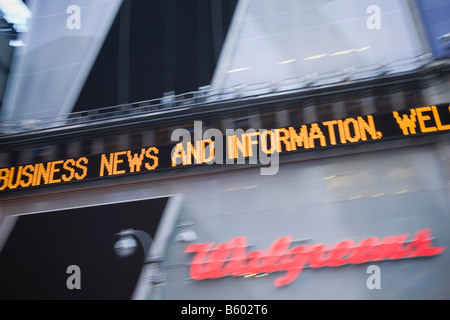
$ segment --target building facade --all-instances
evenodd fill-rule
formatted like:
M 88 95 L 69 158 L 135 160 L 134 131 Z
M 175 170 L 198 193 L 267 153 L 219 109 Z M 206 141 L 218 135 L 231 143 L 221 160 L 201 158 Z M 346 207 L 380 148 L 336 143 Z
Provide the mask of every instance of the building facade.
M 268 82 L 248 82 L 242 87 L 232 76 L 244 70 L 220 73 L 221 62 L 244 60 L 241 34 L 231 26 L 228 38 L 237 41 L 224 44 L 224 53 L 210 87 L 203 90 L 117 106 L 72 113 L 62 120 L 40 119 L 4 123 L 0 141 L 0 212 L 3 225 L 10 216 L 174 196 L 179 199 L 171 221 L 161 227 L 164 243 L 157 253 L 150 249 L 132 298 L 142 299 L 248 299 L 448 299 L 450 278 L 447 274 L 450 219 L 450 75 L 448 55 L 430 46 L 431 40 L 427 18 L 421 19 L 423 1 L 398 1 L 403 14 L 416 31 L 405 31 L 418 45 L 421 55 L 407 61 L 407 67 L 384 65 L 373 68 L 322 76 L 318 74 Z M 234 23 L 241 21 L 241 31 L 257 18 L 248 14 L 255 2 L 244 1 L 237 5 Z M 266 38 L 278 29 L 269 29 Z M 227 57 L 226 50 L 236 53 Z M 369 22 L 370 13 L 362 19 Z

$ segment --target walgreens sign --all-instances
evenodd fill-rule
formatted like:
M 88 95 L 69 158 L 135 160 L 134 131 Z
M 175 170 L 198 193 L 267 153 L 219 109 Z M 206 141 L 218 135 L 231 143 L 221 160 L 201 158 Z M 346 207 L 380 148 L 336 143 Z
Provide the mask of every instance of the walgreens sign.
M 247 241 L 244 236 L 236 237 L 225 243 L 219 244 L 213 247 L 214 243 L 203 243 L 188 246 L 184 252 L 195 253 L 190 268 L 190 275 L 193 280 L 211 279 L 229 276 L 240 276 L 252 274 L 260 274 L 286 271 L 284 275 L 275 280 L 274 285 L 279 286 L 287 285 L 296 279 L 304 268 L 336 267 L 348 264 L 360 264 L 370 262 L 432 256 L 442 253 L 446 247 L 433 247 L 432 242 L 431 231 L 429 228 L 418 231 L 411 240 L 407 240 L 410 234 L 394 235 L 381 239 L 374 237 L 364 239 L 356 243 L 351 240 L 342 241 L 332 245 L 319 243 L 294 247 L 290 248 L 292 241 L 292 237 L 288 236 L 277 239 L 265 250 L 247 252 Z

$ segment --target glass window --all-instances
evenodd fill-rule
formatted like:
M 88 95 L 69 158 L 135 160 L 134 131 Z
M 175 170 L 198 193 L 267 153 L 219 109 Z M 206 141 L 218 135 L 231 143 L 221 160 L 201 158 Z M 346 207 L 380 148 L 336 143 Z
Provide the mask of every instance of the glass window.
M 262 128 L 265 129 L 273 129 L 277 128 L 277 125 L 276 116 L 275 112 L 267 112 L 261 114 L 261 118 Z
M 361 115 L 362 114 L 360 98 L 358 95 L 354 94 L 352 95 L 347 95 L 345 98 L 345 104 L 346 112 L 348 117 L 357 117 Z
M 143 133 L 141 132 L 134 132 L 131 137 L 131 148 L 133 149 L 137 149 L 142 147 L 143 145 Z
M 334 119 L 334 116 L 332 106 L 332 97 L 326 96 L 328 97 L 322 97 L 317 99 L 316 101 L 316 105 L 318 117 L 319 121 L 326 121 Z
M 411 70 L 417 67 L 415 58 L 425 53 L 414 26 L 411 9 L 404 0 L 385 1 L 376 5 L 370 0 L 347 0 L 343 1 L 323 0 L 312 1 L 306 0 L 249 0 L 241 2 L 233 31 L 229 34 L 212 84 L 212 88 L 230 88 L 238 85 L 259 84 L 288 79 L 296 78 L 299 88 L 306 84 L 306 80 L 318 81 L 325 84 L 331 81 L 335 81 L 337 77 L 366 78 L 369 73 L 382 69 L 392 72 Z
M 303 109 L 298 105 L 290 105 L 288 109 L 289 115 L 290 124 L 295 126 L 299 125 L 304 124 Z
M 92 140 L 84 140 L 82 143 L 81 150 L 81 154 L 85 155 L 89 155 L 92 154 Z

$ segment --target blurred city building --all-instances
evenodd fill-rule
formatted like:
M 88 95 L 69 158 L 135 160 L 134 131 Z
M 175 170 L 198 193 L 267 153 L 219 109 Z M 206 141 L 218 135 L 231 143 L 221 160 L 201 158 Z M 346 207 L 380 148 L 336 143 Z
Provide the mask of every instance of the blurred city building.
M 275 239 L 289 236 L 309 244 L 332 244 L 347 240 L 360 241 L 366 238 L 408 234 L 410 240 L 418 230 L 431 228 L 434 246 L 448 247 L 450 222 L 450 5 L 449 1 L 401 0 L 389 1 L 333 0 L 307 1 L 294 0 L 184 1 L 105 1 L 93 6 L 90 1 L 65 1 L 44 5 L 39 1 L 25 1 L 31 13 L 26 30 L 16 28 L 6 17 L 6 9 L 0 6 L 0 117 L 0 219 L 20 213 L 40 212 L 180 194 L 184 197 L 164 253 L 164 282 L 143 281 L 141 299 L 446 299 L 450 298 L 450 278 L 445 270 L 450 260 L 448 249 L 437 256 L 395 261 L 378 261 L 335 268 L 306 269 L 289 286 L 278 288 L 272 284 L 282 273 L 267 272 L 238 277 L 229 276 L 198 281 L 190 273 L 194 254 L 185 252 L 187 245 L 202 243 L 223 243 L 244 235 L 256 250 L 266 250 Z M 279 144 L 279 169 L 274 175 L 261 175 L 261 163 L 197 165 L 173 165 L 173 149 L 179 141 L 171 139 L 175 129 L 184 129 L 200 141 L 207 130 L 266 129 L 286 132 Z M 366 266 L 375 264 L 381 268 L 381 289 L 368 289 Z M 18 179 L 19 166 L 24 173 L 28 164 L 29 181 Z M 195 120 L 202 123 L 200 136 L 196 136 Z M 49 171 L 32 176 L 39 168 L 40 163 Z M 138 167 L 130 164 L 140 159 Z M 76 21 L 78 7 L 81 20 Z

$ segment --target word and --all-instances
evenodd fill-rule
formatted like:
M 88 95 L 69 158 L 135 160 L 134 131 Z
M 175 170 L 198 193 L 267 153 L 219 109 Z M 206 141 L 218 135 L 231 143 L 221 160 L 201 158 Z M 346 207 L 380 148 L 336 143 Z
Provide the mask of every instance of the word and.
M 278 287 L 286 285 L 294 281 L 307 265 L 311 268 L 334 267 L 350 264 L 360 264 L 372 261 L 395 260 L 399 259 L 437 255 L 444 251 L 446 247 L 432 247 L 431 229 L 424 229 L 417 232 L 411 241 L 406 241 L 408 234 L 388 236 L 381 240 L 377 237 L 364 239 L 355 244 L 352 240 L 341 241 L 332 246 L 320 243 L 309 245 L 303 245 L 288 249 L 292 241 L 292 236 L 283 237 L 274 241 L 267 250 L 257 250 L 246 254 L 247 242 L 244 236 L 234 238 L 228 242 L 216 245 L 213 249 L 214 243 L 204 243 L 188 246 L 184 252 L 195 253 L 190 269 L 190 275 L 193 280 L 212 279 L 228 276 L 242 276 L 252 274 L 260 274 L 286 271 L 285 275 L 276 279 L 274 285 Z

